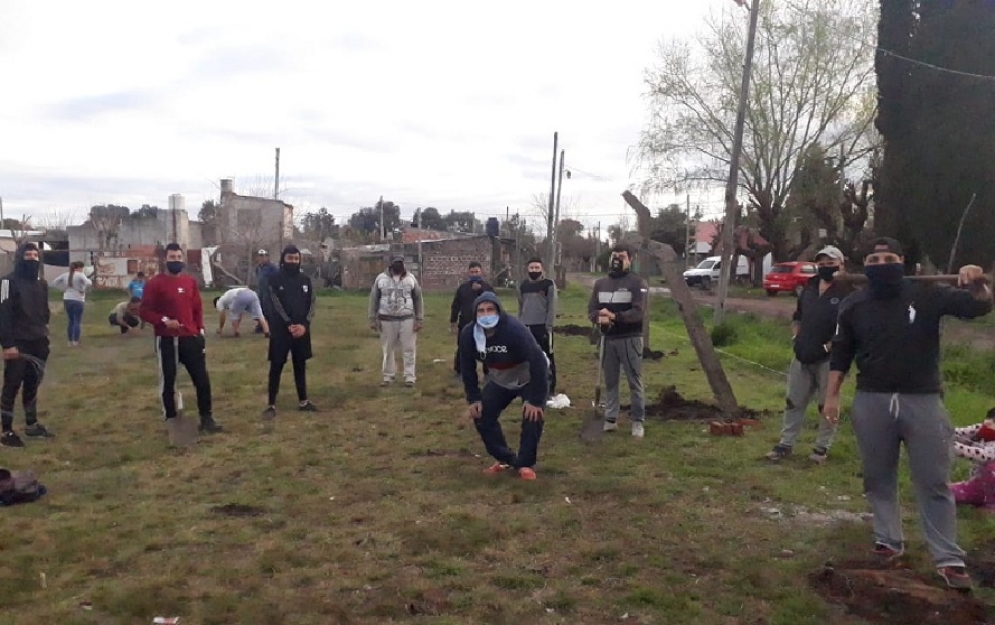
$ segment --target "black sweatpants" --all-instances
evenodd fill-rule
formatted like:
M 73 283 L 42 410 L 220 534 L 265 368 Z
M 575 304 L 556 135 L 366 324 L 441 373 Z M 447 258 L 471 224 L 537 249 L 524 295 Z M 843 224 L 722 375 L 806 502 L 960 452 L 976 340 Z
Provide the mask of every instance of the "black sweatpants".
M 44 367 L 49 355 L 49 343 L 47 339 L 22 344 L 17 346 L 20 353 L 31 358 L 21 358 L 5 361 L 2 391 L 0 391 L 0 424 L 4 432 L 13 430 L 13 416 L 15 401 L 19 390 L 22 395 L 22 400 L 27 426 L 37 422 L 37 393 L 44 374 Z
M 519 449 L 517 454 L 508 447 L 499 419 L 501 414 L 513 400 L 522 395 L 525 389 L 511 390 L 489 382 L 482 389 L 482 406 L 481 415 L 475 421 L 475 426 L 489 454 L 501 463 L 507 464 L 515 468 L 532 467 L 536 464 L 538 448 L 543 429 L 543 420 L 535 421 L 528 420 L 522 415 Z
M 175 337 L 157 337 L 155 340 L 163 414 L 166 419 L 175 418 L 177 414 L 176 395 L 176 380 L 179 364 L 183 364 L 191 378 L 196 390 L 198 413 L 202 418 L 212 416 L 212 402 L 210 381 L 206 365 L 205 340 L 203 336 Z
M 553 349 L 553 334 L 549 332 L 544 324 L 527 326 L 542 350 L 549 359 L 549 396 L 555 395 L 555 391 L 557 380 L 555 363 Z
M 303 402 L 308 399 L 306 380 L 306 362 L 312 355 L 310 328 L 302 337 L 294 339 L 288 330 L 271 327 L 271 333 L 269 341 L 269 355 L 270 365 L 268 385 L 268 405 L 275 405 L 283 369 L 289 353 L 292 362 L 295 384 L 299 401 Z

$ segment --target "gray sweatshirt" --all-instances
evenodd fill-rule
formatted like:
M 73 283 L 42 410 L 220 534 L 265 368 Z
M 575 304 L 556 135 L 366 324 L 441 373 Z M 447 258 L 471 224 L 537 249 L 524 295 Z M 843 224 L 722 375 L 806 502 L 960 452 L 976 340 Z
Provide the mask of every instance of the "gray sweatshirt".
M 525 326 L 545 325 L 547 329 L 551 331 L 555 323 L 557 300 L 557 290 L 554 281 L 544 277 L 538 280 L 526 280 L 520 284 L 518 296 L 518 319 Z
M 370 293 L 368 315 L 370 322 L 376 319 L 385 320 L 402 320 L 414 317 L 420 323 L 423 319 L 423 304 L 421 290 L 415 277 L 410 273 L 406 272 L 400 276 L 394 276 L 387 272 L 382 272 L 376 279 Z

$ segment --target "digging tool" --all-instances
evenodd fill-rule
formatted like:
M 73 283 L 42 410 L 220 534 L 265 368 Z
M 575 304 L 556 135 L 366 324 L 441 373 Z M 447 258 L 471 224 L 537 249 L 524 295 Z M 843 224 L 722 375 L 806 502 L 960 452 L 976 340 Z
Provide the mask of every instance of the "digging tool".
M 958 274 L 936 274 L 934 275 L 917 275 L 905 276 L 905 279 L 917 282 L 948 284 L 957 285 L 959 277 Z M 848 273 L 834 278 L 835 281 L 857 284 L 867 284 L 867 277 L 861 273 Z M 986 273 L 983 277 L 984 284 L 992 284 L 992 276 Z
M 605 418 L 605 413 L 601 402 L 603 381 L 603 366 L 605 346 L 605 338 L 604 334 L 599 332 L 598 366 L 597 381 L 592 408 L 585 418 L 581 431 L 580 436 L 583 441 L 590 443 L 597 442 L 603 435 L 603 426 Z
M 166 421 L 168 435 L 170 444 L 176 447 L 190 447 L 196 444 L 198 439 L 197 423 L 194 419 L 188 418 L 184 415 L 183 397 L 181 392 L 177 392 L 176 396 L 177 416 Z

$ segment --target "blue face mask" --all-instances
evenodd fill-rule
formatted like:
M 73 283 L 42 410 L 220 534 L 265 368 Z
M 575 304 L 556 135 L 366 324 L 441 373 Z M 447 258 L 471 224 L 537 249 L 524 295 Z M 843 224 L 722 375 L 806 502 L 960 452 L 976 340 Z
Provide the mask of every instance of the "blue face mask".
M 480 326 L 485 329 L 489 329 L 493 328 L 498 324 L 499 320 L 499 315 L 486 315 L 478 317 L 476 323 Z

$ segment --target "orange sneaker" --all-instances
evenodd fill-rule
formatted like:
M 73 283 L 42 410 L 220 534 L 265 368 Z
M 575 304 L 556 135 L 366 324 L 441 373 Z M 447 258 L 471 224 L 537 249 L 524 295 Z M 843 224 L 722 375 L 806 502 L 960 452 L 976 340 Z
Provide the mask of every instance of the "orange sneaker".
M 509 468 L 509 465 L 502 463 L 496 463 L 491 466 L 483 470 L 484 473 L 490 475 L 495 475 Z
M 518 469 L 519 477 L 524 480 L 528 480 L 530 481 L 538 479 L 535 472 L 532 468 L 527 467 L 522 467 Z

